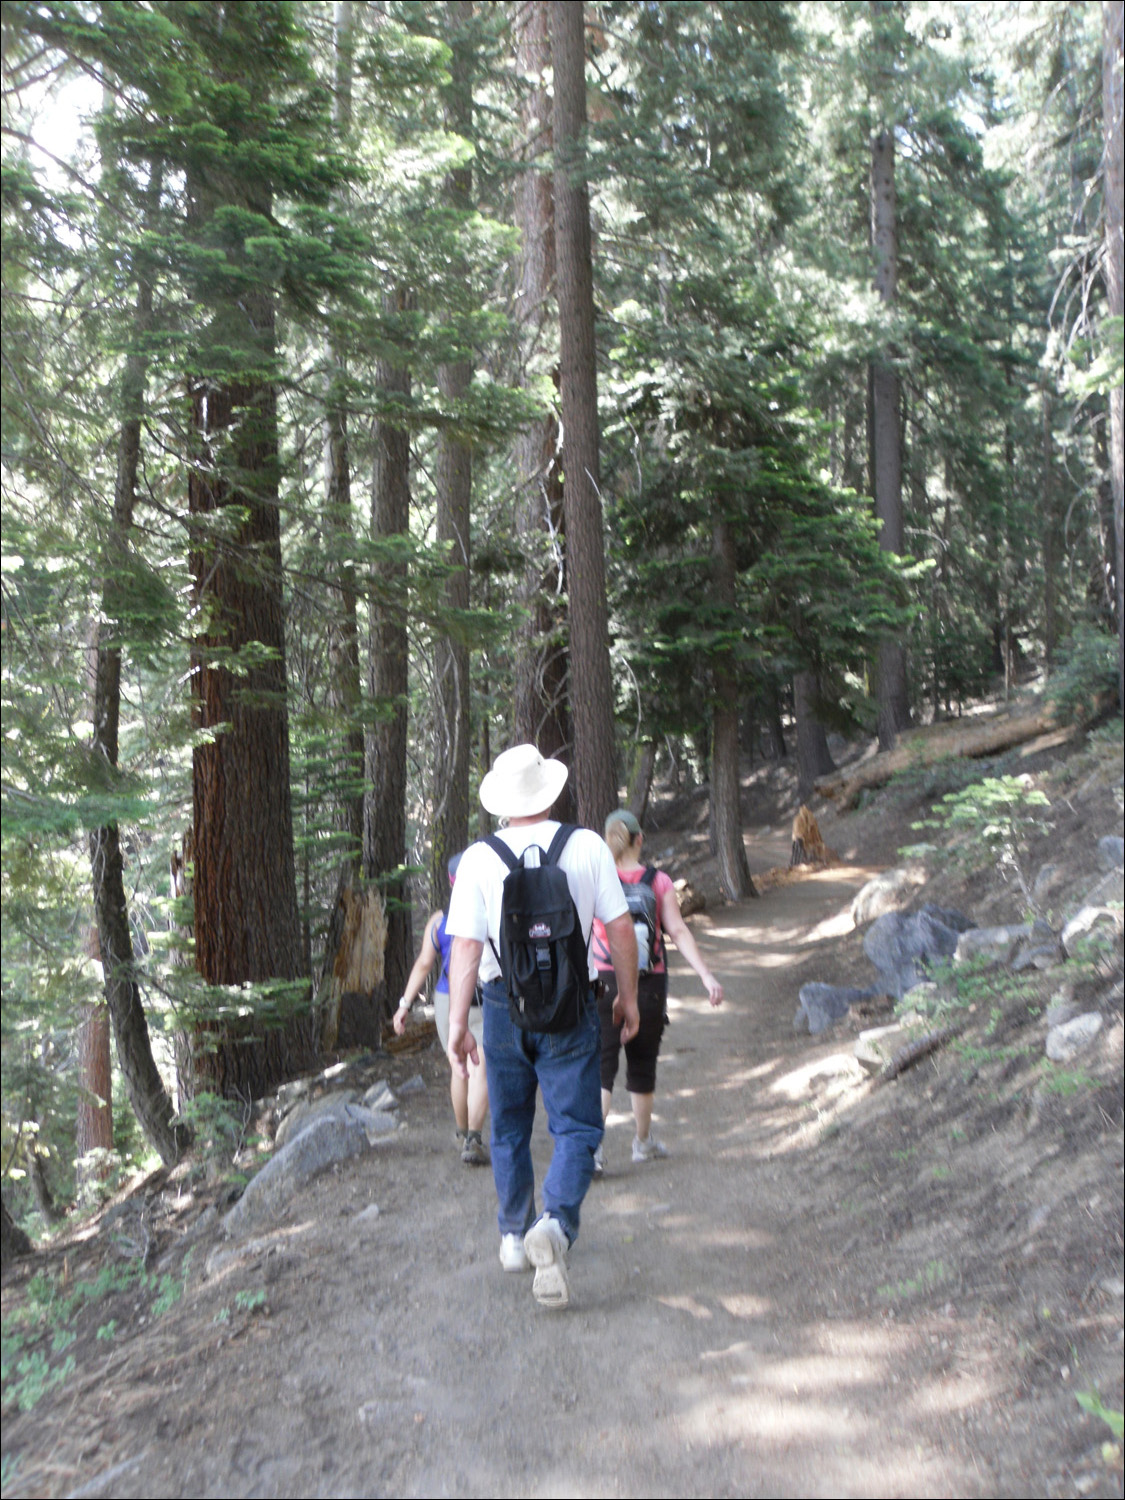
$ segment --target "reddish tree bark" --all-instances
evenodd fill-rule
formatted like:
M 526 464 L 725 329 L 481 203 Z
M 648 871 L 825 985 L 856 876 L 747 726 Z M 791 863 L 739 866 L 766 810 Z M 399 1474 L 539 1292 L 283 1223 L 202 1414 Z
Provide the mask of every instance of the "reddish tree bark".
M 570 759 L 564 560 L 565 523 L 558 420 L 549 412 L 519 435 L 512 449 L 519 489 L 516 525 L 526 563 L 518 597 L 523 612 L 518 626 L 514 678 L 514 739 L 537 744 L 545 756 Z M 550 153 L 552 143 L 551 102 L 545 82 L 551 58 L 546 4 L 521 5 L 515 18 L 518 73 L 537 82 L 523 97 L 521 107 L 525 163 L 515 192 L 515 217 L 521 240 L 516 314 L 525 374 L 549 370 L 558 381 L 556 329 L 553 313 L 555 286 L 554 208 L 551 175 L 536 164 Z M 576 815 L 569 781 L 555 813 L 568 822 Z
M 599 476 L 595 333 L 589 206 L 585 174 L 586 97 L 583 5 L 572 0 L 550 0 L 548 11 L 554 81 L 554 197 L 560 344 L 560 370 L 572 713 L 574 729 L 574 781 L 578 820 L 599 831 L 617 802 L 613 698 L 609 656 L 602 506 L 598 484 Z

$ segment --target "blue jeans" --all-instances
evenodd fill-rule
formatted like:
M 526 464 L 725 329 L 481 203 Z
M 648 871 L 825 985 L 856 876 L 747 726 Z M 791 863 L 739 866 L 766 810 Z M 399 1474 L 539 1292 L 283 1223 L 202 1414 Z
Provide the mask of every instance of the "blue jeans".
M 523 1031 L 512 1022 L 502 982 L 483 985 L 484 1046 L 491 1118 L 491 1161 L 499 1205 L 498 1221 L 501 1234 L 524 1234 L 535 1220 L 535 1187 L 531 1145 L 537 1087 L 541 1090 L 555 1150 L 543 1184 L 543 1209 L 561 1222 L 571 1244 L 577 1238 L 581 1205 L 592 1177 L 594 1153 L 603 1138 L 599 1066 L 600 1026 L 592 992 L 585 1004 L 578 1026 L 571 1031 L 549 1034 Z

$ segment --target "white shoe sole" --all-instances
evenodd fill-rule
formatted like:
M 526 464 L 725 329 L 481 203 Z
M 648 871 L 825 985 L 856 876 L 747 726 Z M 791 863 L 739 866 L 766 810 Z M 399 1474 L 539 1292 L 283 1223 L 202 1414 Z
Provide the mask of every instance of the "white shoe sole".
M 549 1230 L 537 1223 L 524 1238 L 524 1250 L 535 1269 L 532 1294 L 540 1305 L 555 1310 L 565 1309 L 569 1302 L 569 1282 L 564 1253 Z

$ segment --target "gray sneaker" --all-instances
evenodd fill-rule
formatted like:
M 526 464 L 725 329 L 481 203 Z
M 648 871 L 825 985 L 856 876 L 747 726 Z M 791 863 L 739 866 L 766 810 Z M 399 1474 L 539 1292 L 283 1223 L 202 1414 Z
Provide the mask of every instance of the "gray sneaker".
M 644 1141 L 635 1137 L 632 1144 L 632 1159 L 635 1164 L 668 1157 L 670 1154 L 665 1145 L 650 1134 Z
M 593 1156 L 593 1178 L 600 1178 L 604 1176 L 605 1167 L 604 1164 L 604 1141 L 596 1149 Z
M 533 1295 L 542 1306 L 557 1310 L 565 1309 L 569 1302 L 569 1283 L 566 1260 L 569 1245 L 566 1234 L 560 1221 L 544 1213 L 524 1236 L 524 1249 L 528 1259 L 535 1268 Z
M 487 1165 L 488 1158 L 483 1145 L 481 1132 L 471 1130 L 466 1133 L 461 1151 L 461 1162 L 467 1165 Z
M 521 1273 L 531 1269 L 531 1264 L 524 1249 L 524 1236 L 517 1233 L 508 1233 L 501 1236 L 499 1256 L 502 1267 L 506 1272 Z

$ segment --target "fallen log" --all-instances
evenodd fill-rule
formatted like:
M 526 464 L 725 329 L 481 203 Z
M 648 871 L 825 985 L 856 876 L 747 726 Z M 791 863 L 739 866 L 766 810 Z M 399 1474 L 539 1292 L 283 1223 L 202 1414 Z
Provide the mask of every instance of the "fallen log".
M 932 1031 L 900 1048 L 878 1073 L 878 1080 L 883 1083 L 892 1080 L 924 1058 L 930 1055 L 958 1035 L 964 1028 L 963 1024 L 949 1025 Z
M 958 720 L 904 733 L 893 751 L 879 753 L 859 766 L 848 768 L 816 780 L 815 790 L 821 795 L 838 802 L 841 812 L 854 807 L 861 791 L 884 785 L 896 774 L 951 758 L 979 758 L 1001 753 L 1053 731 L 1065 739 L 1080 731 L 1071 727 L 1058 730 L 1051 709 L 1041 708 L 1029 713 L 1000 715 L 984 721 Z

